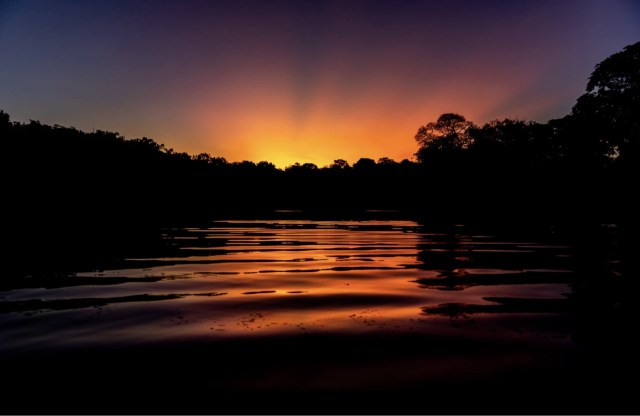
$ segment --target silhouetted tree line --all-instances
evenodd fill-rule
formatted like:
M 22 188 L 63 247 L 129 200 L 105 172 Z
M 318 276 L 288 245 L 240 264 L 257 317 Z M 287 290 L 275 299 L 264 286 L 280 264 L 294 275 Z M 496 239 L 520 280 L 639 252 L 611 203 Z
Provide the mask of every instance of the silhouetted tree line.
M 589 79 L 586 93 L 580 97 L 568 116 L 545 123 L 509 119 L 495 120 L 479 128 L 459 114 L 445 113 L 435 121 L 419 128 L 415 138 L 420 147 L 416 156 L 421 165 L 424 194 L 447 201 L 443 204 L 444 210 L 458 214 L 466 212 L 473 216 L 484 216 L 514 218 L 524 214 L 562 221 L 575 218 L 591 218 L 603 221 L 631 220 L 637 213 L 635 194 L 640 156 L 640 43 L 634 43 L 598 64 Z
M 352 166 L 340 159 L 325 167 L 297 163 L 282 170 L 267 162 L 231 162 L 207 154 L 191 155 L 174 151 L 148 138 L 127 140 L 117 133 L 98 131 L 89 133 L 63 126 L 12 122 L 8 114 L 0 111 L 0 134 L 3 144 L 5 220 L 14 263 L 36 270 L 39 264 L 61 268 L 70 260 L 94 264 L 117 250 L 136 253 L 156 249 L 159 242 L 159 226 L 227 216 L 257 214 L 264 215 L 277 209 L 301 209 L 312 215 L 353 214 L 369 209 L 396 209 L 405 213 L 438 219 L 485 220 L 522 219 L 564 221 L 577 217 L 616 221 L 636 215 L 634 200 L 639 162 L 640 124 L 640 43 L 635 43 L 598 64 L 589 79 L 586 93 L 578 99 L 570 115 L 547 123 L 506 119 L 477 126 L 458 114 L 448 113 L 419 128 L 415 138 L 418 144 L 417 161 L 362 158 Z

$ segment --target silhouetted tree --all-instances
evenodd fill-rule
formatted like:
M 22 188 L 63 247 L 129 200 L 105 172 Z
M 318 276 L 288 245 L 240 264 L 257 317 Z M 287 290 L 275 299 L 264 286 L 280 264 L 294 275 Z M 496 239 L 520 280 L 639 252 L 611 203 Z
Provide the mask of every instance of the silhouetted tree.
M 245 160 L 244 161 L 238 162 L 234 162 L 230 165 L 235 169 L 240 170 L 245 172 L 249 172 L 253 170 L 256 166 L 255 162 Z
M 358 171 L 370 171 L 373 169 L 375 169 L 376 163 L 373 159 L 367 158 L 360 158 L 354 165 L 353 167 Z
M 0 134 L 2 137 L 3 141 L 4 141 L 9 131 L 11 126 L 10 117 L 8 114 L 1 110 L 0 111 Z
M 9 125 L 10 123 L 10 115 L 5 112 L 1 110 L 0 111 L 0 126 L 4 127 Z
M 220 169 L 227 168 L 229 164 L 225 158 L 223 157 L 214 157 L 210 158 L 209 163 L 215 168 Z
M 419 161 L 424 161 L 427 152 L 432 151 L 445 152 L 449 152 L 467 148 L 472 141 L 468 131 L 474 126 L 472 122 L 468 121 L 461 115 L 453 113 L 445 113 L 440 116 L 436 122 L 431 122 L 426 125 L 419 128 L 415 136 L 415 139 L 420 147 L 416 155 Z
M 469 148 L 472 159 L 481 160 L 486 164 L 497 167 L 521 170 L 534 168 L 536 166 L 540 166 L 553 158 L 556 150 L 552 142 L 552 135 L 549 127 L 539 123 L 507 119 L 501 120 L 493 120 L 480 128 L 474 127 L 468 131 L 473 141 Z
M 640 143 L 640 42 L 626 46 L 623 50 L 609 57 L 597 65 L 591 75 L 587 84 L 587 92 L 579 98 L 572 110 L 572 133 L 575 139 L 574 146 L 588 146 L 594 157 L 599 156 L 611 160 L 620 157 L 623 162 L 628 159 L 628 163 L 640 161 L 639 155 Z
M 414 167 L 412 166 L 416 163 L 410 160 L 405 158 L 399 163 L 404 167 Z
M 255 166 L 262 172 L 273 171 L 277 170 L 276 166 L 274 164 L 267 161 L 261 161 Z
M 205 163 L 209 164 L 211 160 L 211 156 L 207 153 L 200 153 L 200 154 L 193 156 L 193 160 L 196 161 Z
M 345 169 L 350 167 L 348 162 L 346 160 L 342 159 L 336 159 L 329 167 L 329 168 L 336 169 Z
M 388 165 L 392 166 L 393 165 L 397 165 L 397 162 L 394 160 L 388 157 L 381 157 L 380 159 L 379 157 L 377 164 L 380 165 Z

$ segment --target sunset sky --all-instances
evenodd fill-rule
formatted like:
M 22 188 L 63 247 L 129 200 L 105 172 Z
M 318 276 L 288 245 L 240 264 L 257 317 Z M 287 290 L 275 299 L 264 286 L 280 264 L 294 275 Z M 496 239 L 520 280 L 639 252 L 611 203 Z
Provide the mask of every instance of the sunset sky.
M 0 1 L 0 107 L 18 121 L 33 119 L 87 130 L 98 129 L 116 131 L 128 138 L 147 136 L 176 150 L 221 156 L 230 161 L 267 160 L 282 168 L 294 162 L 311 162 L 323 167 L 339 157 L 353 163 L 361 157 L 409 159 L 417 149 L 413 137 L 418 127 L 446 112 L 458 112 L 479 125 L 495 118 L 509 117 L 543 122 L 568 114 L 596 63 L 640 39 L 640 4 L 637 0 L 511 1 L 348 0 L 112 1 Z

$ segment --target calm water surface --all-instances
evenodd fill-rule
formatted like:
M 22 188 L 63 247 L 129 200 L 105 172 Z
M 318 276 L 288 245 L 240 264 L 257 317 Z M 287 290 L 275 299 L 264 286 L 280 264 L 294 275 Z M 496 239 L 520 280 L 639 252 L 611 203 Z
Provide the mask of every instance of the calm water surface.
M 454 337 L 521 339 L 529 343 L 558 345 L 571 344 L 570 320 L 567 315 L 573 277 L 571 248 L 558 242 L 505 239 L 490 235 L 477 235 L 458 225 L 433 233 L 413 221 L 332 221 L 268 220 L 260 221 L 214 221 L 206 227 L 166 230 L 166 238 L 176 247 L 175 257 L 127 259 L 126 269 L 90 271 L 76 274 L 77 285 L 0 291 L 0 330 L 4 336 L 0 351 L 76 346 L 152 343 L 170 341 L 308 334 L 442 334 Z

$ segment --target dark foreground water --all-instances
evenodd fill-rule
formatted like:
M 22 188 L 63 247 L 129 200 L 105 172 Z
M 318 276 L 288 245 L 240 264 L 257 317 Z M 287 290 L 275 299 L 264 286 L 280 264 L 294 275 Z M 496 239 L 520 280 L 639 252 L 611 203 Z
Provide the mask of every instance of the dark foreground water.
M 636 377 L 637 361 L 625 334 L 633 331 L 616 308 L 621 309 L 619 259 L 604 247 L 586 254 L 548 228 L 534 233 L 479 233 L 461 225 L 431 228 L 407 220 L 371 221 L 245 220 L 212 222 L 203 228 L 166 229 L 166 238 L 174 246 L 170 257 L 127 259 L 125 268 L 84 272 L 52 279 L 45 286 L 0 291 L 0 329 L 5 413 L 395 413 L 638 413 L 632 386 L 623 377 Z

